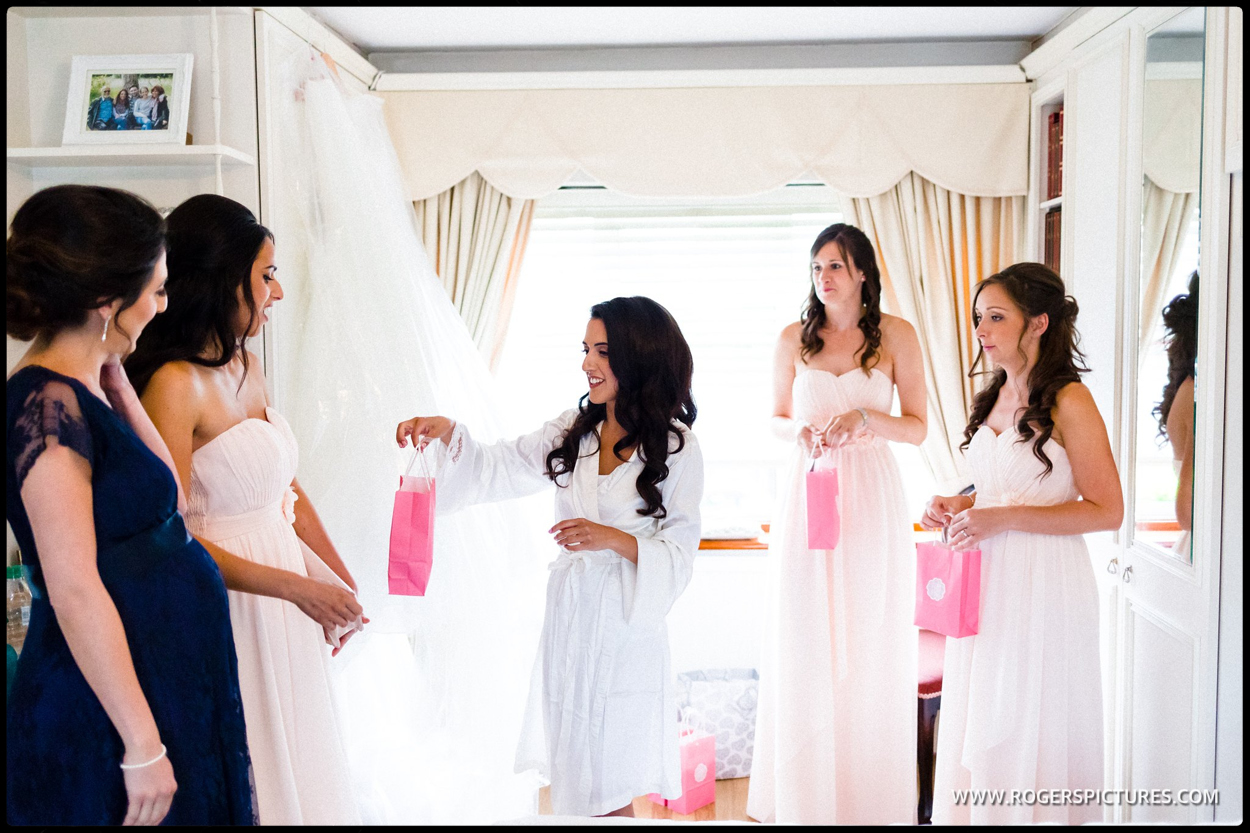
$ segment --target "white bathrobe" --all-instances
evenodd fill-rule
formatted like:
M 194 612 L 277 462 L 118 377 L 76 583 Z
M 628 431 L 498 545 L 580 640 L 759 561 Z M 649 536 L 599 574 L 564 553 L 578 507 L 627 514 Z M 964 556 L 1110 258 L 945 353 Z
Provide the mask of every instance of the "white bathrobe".
M 598 437 L 584 436 L 572 476 L 559 476 L 555 502 L 555 521 L 582 518 L 633 534 L 638 540 L 637 566 L 613 551 L 573 552 L 561 548 L 548 580 L 545 615 L 532 695 L 541 697 L 545 744 L 534 746 L 534 738 L 522 736 L 517 769 L 537 768 L 550 780 L 553 813 L 567 815 L 599 815 L 628 805 L 634 797 L 653 792 L 672 799 L 681 795 L 676 692 L 671 674 L 666 615 L 689 581 L 700 539 L 699 507 L 704 485 L 702 454 L 693 432 L 675 421 L 685 438 L 684 448 L 675 454 L 676 438 L 670 439 L 669 476 L 658 484 L 667 516 L 662 520 L 637 514 L 644 504 L 635 484 L 643 465 L 636 452 L 609 475 L 598 475 Z M 487 446 L 474 442 L 462 423 L 454 428 L 437 482 L 439 514 L 470 504 L 521 497 L 553 485 L 545 475 L 547 454 L 558 445 L 578 413 L 572 408 L 533 433 Z

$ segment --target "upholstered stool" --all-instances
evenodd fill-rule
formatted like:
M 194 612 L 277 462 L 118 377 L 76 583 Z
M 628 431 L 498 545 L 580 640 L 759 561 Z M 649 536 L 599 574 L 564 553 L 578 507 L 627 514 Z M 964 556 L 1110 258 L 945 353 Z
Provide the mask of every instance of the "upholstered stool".
M 918 764 L 919 786 L 918 821 L 921 825 L 930 823 L 933 801 L 936 729 L 937 714 L 940 708 L 946 636 L 927 630 L 919 629 L 918 722 Z

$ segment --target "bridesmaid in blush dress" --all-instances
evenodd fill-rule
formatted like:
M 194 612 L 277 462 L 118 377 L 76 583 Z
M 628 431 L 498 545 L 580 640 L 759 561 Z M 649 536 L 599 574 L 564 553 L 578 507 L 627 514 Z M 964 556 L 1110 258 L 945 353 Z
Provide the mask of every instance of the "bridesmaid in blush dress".
M 811 250 L 812 288 L 802 320 L 783 330 L 776 349 L 774 431 L 794 444 L 780 489 L 769 548 L 771 588 L 760 675 L 760 692 L 747 814 L 757 820 L 804 824 L 877 824 L 913 822 L 916 804 L 916 745 L 915 710 L 918 634 L 912 623 L 915 558 L 911 524 L 899 471 L 887 441 L 920 444 L 926 433 L 926 395 L 918 338 L 908 321 L 879 312 L 880 278 L 871 244 L 859 228 L 837 223 L 820 232 Z M 841 539 L 833 550 L 810 550 L 807 545 L 806 473 L 813 445 L 825 449 L 820 466 L 837 466 L 840 494 Z M 902 414 L 890 415 L 896 387 Z
M 147 332 L 129 362 L 145 408 L 168 445 L 188 495 L 187 525 L 222 567 L 229 595 L 259 817 L 261 824 L 360 824 L 332 695 L 329 664 L 341 646 L 334 630 L 362 621 L 353 580 L 295 477 L 299 448 L 288 424 L 269 404 L 259 360 L 242 345 L 257 334 L 283 290 L 275 277 L 273 238 L 245 206 L 218 195 L 198 195 L 178 206 L 168 217 L 169 307 L 165 319 Z
M 1100 804 L 954 804 L 956 790 L 1100 790 L 1103 786 L 1103 742 L 1098 595 L 1084 533 L 1118 528 L 1123 518 L 1123 496 L 1107 432 L 1089 389 L 1079 381 L 1084 368 L 1075 327 L 1077 308 L 1058 275 L 1041 264 L 1021 262 L 979 283 L 974 296 L 975 336 L 996 367 L 988 385 L 974 399 L 964 444 L 977 489 L 975 496 L 933 496 L 922 519 L 927 527 L 947 526 L 954 548 L 982 550 L 979 634 L 946 642 L 941 722 L 938 734 L 933 813 L 934 824 L 1075 824 L 1102 820 Z

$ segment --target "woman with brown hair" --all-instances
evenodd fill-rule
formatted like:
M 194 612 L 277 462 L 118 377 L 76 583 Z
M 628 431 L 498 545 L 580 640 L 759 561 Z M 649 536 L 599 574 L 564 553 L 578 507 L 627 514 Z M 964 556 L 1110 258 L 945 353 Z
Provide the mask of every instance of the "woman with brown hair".
M 1098 804 L 954 804 L 954 793 L 961 790 L 1060 791 L 1100 790 L 1104 784 L 1098 593 L 1083 533 L 1117 529 L 1123 518 L 1123 495 L 1107 432 L 1089 389 L 1079 379 L 1085 368 L 1075 325 L 1078 307 L 1055 272 L 1041 264 L 1020 262 L 980 282 L 974 295 L 975 336 L 995 367 L 987 385 L 974 398 L 964 444 L 977 492 L 971 496 L 933 496 L 921 522 L 929 528 L 947 526 L 955 550 L 981 550 L 979 634 L 946 641 L 941 724 L 938 736 L 933 815 L 934 824 L 1075 824 L 1102 819 Z
M 926 396 L 919 341 L 910 323 L 880 311 L 881 281 L 872 245 L 863 231 L 840 222 L 821 231 L 811 249 L 811 288 L 801 320 L 784 328 L 775 351 L 773 432 L 793 445 L 770 534 L 771 593 L 760 674 L 760 694 L 747 814 L 762 821 L 807 824 L 865 824 L 912 823 L 915 811 L 916 731 L 914 721 L 918 647 L 912 603 L 915 562 L 911 523 L 899 470 L 888 441 L 919 444 L 926 434 Z M 806 477 L 815 454 L 819 467 L 836 467 L 840 494 L 841 537 L 833 549 L 808 549 Z M 902 413 L 890 414 L 896 389 Z

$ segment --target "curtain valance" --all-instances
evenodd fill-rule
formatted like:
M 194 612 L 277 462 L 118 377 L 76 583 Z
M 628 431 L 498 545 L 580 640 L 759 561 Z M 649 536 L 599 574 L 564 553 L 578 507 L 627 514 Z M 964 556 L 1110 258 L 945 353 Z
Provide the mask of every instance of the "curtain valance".
M 476 170 L 498 190 L 514 198 L 534 199 L 555 191 L 579 168 L 608 187 L 635 196 L 745 196 L 770 191 L 809 171 L 844 195 L 868 197 L 887 191 L 911 171 L 950 191 L 975 196 L 1010 196 L 1027 194 L 1029 94 L 1027 83 L 656 89 L 453 91 L 383 92 L 387 120 L 412 199 L 425 199 L 448 189 Z

